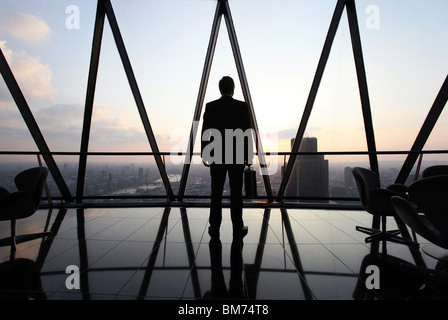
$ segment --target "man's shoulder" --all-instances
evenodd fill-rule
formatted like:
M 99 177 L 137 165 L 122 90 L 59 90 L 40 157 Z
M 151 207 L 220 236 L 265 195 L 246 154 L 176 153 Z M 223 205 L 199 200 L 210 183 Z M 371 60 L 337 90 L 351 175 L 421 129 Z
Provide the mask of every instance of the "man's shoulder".
M 234 99 L 234 102 L 239 105 L 242 106 L 247 107 L 248 105 L 245 101 L 241 101 L 241 100 Z
M 249 108 L 248 104 L 244 101 L 242 101 L 234 99 L 234 104 L 233 104 L 235 111 L 236 111 L 241 114 L 241 113 L 245 114 L 245 113 L 249 112 Z
M 226 98 L 222 98 L 206 103 L 206 110 L 210 110 L 225 108 L 229 108 L 235 109 L 233 108 L 240 109 L 248 109 L 248 105 L 246 102 L 232 98 L 233 97 L 224 97 Z
M 216 100 L 214 100 L 206 103 L 206 107 L 212 106 L 220 104 L 220 100 L 218 99 Z
M 206 104 L 206 108 L 208 109 L 212 109 L 219 108 L 223 105 L 225 104 L 223 100 L 221 99 L 218 99 L 211 101 L 207 103 Z

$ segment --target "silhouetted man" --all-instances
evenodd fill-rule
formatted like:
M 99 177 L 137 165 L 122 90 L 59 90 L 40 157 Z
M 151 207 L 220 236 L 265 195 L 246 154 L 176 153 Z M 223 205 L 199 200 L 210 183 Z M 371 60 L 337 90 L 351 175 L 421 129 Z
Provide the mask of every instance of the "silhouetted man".
M 243 222 L 242 213 L 243 200 L 242 195 L 244 166 L 252 163 L 252 148 L 250 115 L 248 105 L 244 102 L 233 99 L 235 85 L 232 78 L 225 76 L 219 81 L 219 88 L 222 95 L 220 99 L 207 103 L 203 118 L 201 152 L 202 158 L 205 165 L 210 167 L 211 181 L 211 205 L 209 221 L 209 233 L 212 239 L 219 238 L 219 232 L 222 219 L 222 196 L 227 174 L 228 174 L 231 197 L 231 217 L 233 228 L 233 236 L 244 237 L 248 231 Z

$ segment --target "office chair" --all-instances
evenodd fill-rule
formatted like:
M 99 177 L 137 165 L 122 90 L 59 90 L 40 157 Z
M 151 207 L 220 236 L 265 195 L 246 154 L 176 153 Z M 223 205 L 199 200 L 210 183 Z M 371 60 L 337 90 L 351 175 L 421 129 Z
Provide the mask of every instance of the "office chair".
M 14 181 L 18 190 L 14 192 L 10 193 L 4 188 L 0 188 L 0 221 L 11 221 L 11 236 L 6 238 L 0 239 L 0 246 L 11 245 L 10 256 L 10 260 L 12 264 L 15 258 L 16 244 L 44 237 L 51 235 L 51 232 L 36 233 L 32 234 L 16 235 L 16 220 L 26 218 L 32 215 L 36 212 L 40 205 L 42 195 L 48 173 L 48 169 L 44 167 L 35 167 L 21 172 L 15 177 Z
M 396 215 L 391 203 L 390 198 L 397 194 L 388 189 L 381 188 L 378 174 L 371 170 L 359 167 L 354 167 L 352 171 L 358 190 L 361 203 L 364 209 L 373 216 L 372 228 L 368 228 L 360 226 L 356 226 L 356 230 L 370 235 L 364 239 L 366 243 L 376 243 L 383 242 L 383 253 L 386 253 L 386 241 L 403 244 L 414 247 L 419 245 L 411 240 L 405 225 Z M 387 217 L 394 217 L 399 229 L 387 231 L 386 225 Z M 374 248 L 372 245 L 372 251 L 377 251 L 377 243 Z M 398 236 L 400 234 L 406 238 Z
M 432 177 L 433 176 L 440 175 L 444 175 L 448 174 L 448 165 L 433 165 L 435 166 L 431 166 L 425 169 L 422 174 L 422 178 Z
M 438 175 L 418 180 L 410 184 L 408 188 L 409 200 L 395 196 L 390 199 L 397 214 L 404 222 L 407 225 L 418 234 L 432 243 L 445 249 L 448 249 L 448 175 Z
M 409 227 L 419 235 L 429 241 L 431 244 L 425 245 L 422 250 L 438 260 L 438 266 L 442 264 L 442 267 L 432 269 L 424 267 L 408 265 L 402 265 L 402 268 L 413 272 L 418 276 L 423 277 L 428 283 L 429 288 L 435 287 L 437 291 L 441 291 L 448 295 L 448 275 L 446 269 L 448 254 L 448 175 L 435 175 L 415 181 L 409 185 L 409 199 L 396 196 L 391 197 L 391 202 L 397 214 L 404 222 Z

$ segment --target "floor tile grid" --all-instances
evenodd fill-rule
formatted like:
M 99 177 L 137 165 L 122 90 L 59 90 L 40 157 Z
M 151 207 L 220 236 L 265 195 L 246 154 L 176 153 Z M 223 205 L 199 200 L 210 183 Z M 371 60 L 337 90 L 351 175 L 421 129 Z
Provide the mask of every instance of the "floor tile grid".
M 296 223 L 303 227 L 310 236 L 314 238 L 317 242 L 325 247 L 330 253 L 334 255 L 333 251 L 328 246 L 329 242 L 324 242 L 320 240 L 318 236 L 316 236 L 316 231 L 313 231 L 306 227 L 301 221 L 299 212 L 296 216 L 293 212 L 289 211 L 289 215 L 291 219 Z M 331 227 L 336 229 L 350 238 L 357 244 L 361 244 L 368 249 L 369 247 L 363 242 L 365 241 L 360 241 L 360 237 L 354 237 L 353 235 L 354 232 L 360 233 L 355 230 L 355 224 L 353 224 L 353 229 L 353 233 L 350 233 L 334 224 L 333 224 L 331 219 L 327 219 L 317 216 L 317 220 L 321 221 Z M 349 220 L 354 221 L 351 217 L 343 217 L 335 220 Z M 346 267 L 350 269 L 349 265 Z M 341 259 L 340 262 L 344 263 Z M 339 259 L 336 255 L 334 256 Z
M 203 222 L 208 222 L 208 216 L 204 216 L 204 217 L 202 222 L 203 226 L 199 241 L 197 243 L 197 247 L 195 251 L 194 252 L 194 257 L 192 262 L 191 263 L 192 265 L 188 273 L 188 275 L 183 286 L 182 294 L 177 298 L 182 299 L 190 299 L 190 298 L 187 294 L 187 289 L 189 285 L 192 275 L 193 270 L 196 266 L 196 261 L 200 248 L 202 244 L 207 244 L 208 247 L 208 237 L 206 236 L 207 224 Z M 169 233 L 166 235 L 167 239 L 170 234 L 170 232 L 173 232 L 174 226 L 167 232 Z M 191 219 L 188 222 L 188 212 L 187 214 L 187 220 L 190 227 L 192 223 Z M 182 223 L 181 221 L 181 217 L 179 217 L 176 224 L 178 223 Z M 194 220 L 198 221 L 200 219 L 194 219 Z M 189 242 L 193 242 L 192 238 Z
M 307 284 L 306 280 L 302 274 L 301 275 L 300 267 L 296 267 L 296 263 L 294 262 L 294 258 L 290 251 L 290 245 L 288 236 L 285 231 L 284 222 L 283 217 L 279 209 L 271 209 L 269 217 L 267 221 L 268 227 L 268 233 L 270 233 L 274 236 L 267 237 L 272 241 L 264 245 L 273 246 L 277 249 L 281 248 L 282 253 L 277 253 L 277 255 L 282 255 L 288 260 L 284 262 L 284 267 L 283 271 L 289 274 L 294 273 L 297 275 L 297 279 L 298 283 L 297 290 L 304 290 L 303 286 L 307 287 L 305 291 L 309 292 L 310 297 L 316 299 L 311 289 Z M 263 210 L 260 210 L 260 214 L 262 215 L 262 219 L 266 221 L 266 218 L 264 217 Z M 274 296 L 269 296 L 269 299 L 278 299 Z M 276 239 L 275 243 L 272 239 Z M 274 271 L 275 269 L 271 270 Z
M 208 237 L 206 234 L 208 218 L 207 214 L 202 216 L 204 217 L 198 219 L 198 218 L 189 219 L 187 214 L 187 222 L 190 227 L 195 224 L 199 221 L 202 226 L 203 227 L 199 228 L 200 234 L 199 239 L 195 240 L 191 238 L 188 243 L 193 243 L 197 245 L 197 249 L 193 249 L 193 253 L 194 257 L 191 263 L 191 267 L 186 278 L 183 286 L 182 293 L 176 298 L 181 299 L 190 298 L 186 292 L 187 292 L 192 274 L 193 269 L 196 268 L 196 261 L 198 253 L 200 249 L 201 245 L 206 245 L 208 249 Z M 179 234 L 176 233 L 176 228 L 183 228 L 181 218 L 182 217 L 177 215 L 177 212 L 170 212 L 170 222 L 165 234 L 159 246 L 168 244 L 174 244 L 178 243 L 182 245 L 188 244 L 185 238 L 179 239 Z M 117 295 L 118 296 L 122 297 L 122 292 L 125 287 L 134 279 L 131 277 L 120 290 Z M 146 268 L 147 263 L 150 258 L 149 256 L 143 264 L 142 269 Z M 175 209 L 171 211 L 179 211 Z M 157 249 L 155 246 L 153 250 Z M 197 234 L 193 235 L 197 237 Z
M 301 286 L 306 299 L 311 299 L 316 300 L 317 298 L 316 294 L 314 290 L 307 280 L 306 272 L 303 267 L 303 258 L 300 254 L 297 241 L 296 233 L 293 226 L 294 220 L 291 219 L 291 215 L 288 210 L 285 210 L 286 216 L 285 218 L 281 213 L 282 233 L 282 237 L 283 249 L 287 257 L 288 257 L 300 280 Z M 285 229 L 288 224 L 292 228 L 290 235 Z M 291 251 L 295 250 L 295 254 Z
M 291 223 L 303 226 L 299 221 L 306 220 L 320 220 L 324 223 L 344 233 L 353 239 L 359 245 L 367 247 L 362 241 L 363 235 L 356 230 L 354 234 L 361 234 L 361 240 L 349 232 L 338 223 L 348 220 L 352 225 L 350 228 L 360 224 L 369 225 L 371 216 L 362 212 L 330 211 L 327 217 L 324 211 L 318 211 L 312 212 L 307 216 L 297 209 L 287 211 L 291 217 Z M 279 229 L 275 221 L 279 216 L 274 212 L 271 217 L 273 224 L 269 223 L 270 232 L 272 232 L 288 257 L 293 263 L 293 259 L 285 242 L 285 238 L 283 233 L 283 229 Z M 353 244 L 338 244 L 322 242 L 315 236 L 311 230 L 304 228 L 313 238 L 318 243 L 325 247 L 328 251 L 354 272 L 357 272 L 351 265 L 344 262 L 344 257 L 340 256 L 341 251 L 335 250 L 335 247 Z M 108 209 L 101 212 L 95 212 L 87 211 L 85 218 L 86 224 L 93 222 L 101 217 L 105 218 L 114 216 L 116 217 L 122 215 L 118 211 Z M 195 252 L 195 260 L 198 254 L 200 245 L 208 243 L 208 236 L 205 234 L 207 222 L 206 216 L 200 218 L 203 224 L 201 236 L 198 242 L 199 244 Z M 65 240 L 69 245 L 71 240 L 75 240 L 69 234 L 70 229 L 77 226 L 66 226 L 65 231 L 57 235 L 58 240 Z M 125 215 L 127 217 L 120 217 L 112 224 L 107 227 L 92 234 L 91 238 L 98 234 L 125 219 L 138 214 L 137 213 Z M 33 250 L 33 247 L 38 247 L 39 243 L 35 243 L 30 247 L 19 250 L 18 255 L 32 256 L 28 252 Z M 119 241 L 113 248 L 115 248 L 118 244 L 129 240 L 131 236 L 144 227 L 153 217 L 133 232 Z M 44 214 L 38 220 L 37 216 L 33 218 L 35 224 L 43 228 L 47 216 Z M 169 230 L 168 234 L 174 234 L 176 225 L 180 222 L 180 217 L 172 219 L 171 223 L 175 222 Z M 73 221 L 73 211 L 69 211 L 64 223 L 72 219 L 72 222 L 76 222 L 76 217 Z M 182 297 L 186 297 L 185 293 L 189 280 L 185 282 Z M 72 242 L 64 251 L 77 246 L 77 243 Z M 123 298 L 122 288 L 114 296 Z M 258 210 L 257 215 L 263 215 L 263 210 Z M 392 229 L 395 223 L 388 221 Z M 48 256 L 48 261 L 56 257 L 57 255 L 52 257 Z M 141 211 L 140 219 L 145 216 Z M 57 215 L 53 212 L 52 219 Z M 98 260 L 106 254 L 105 253 L 96 260 Z M 397 247 L 397 252 L 402 250 Z M 110 247 L 107 253 L 113 249 Z M 130 277 L 126 283 L 128 283 L 132 277 Z M 191 270 L 188 276 L 191 277 Z M 27 223 L 31 221 L 23 221 Z
M 316 221 L 319 225 L 326 226 L 334 229 L 349 237 L 348 244 L 364 247 L 360 250 L 368 250 L 362 243 L 343 230 L 334 226 L 329 220 L 347 220 L 347 218 L 333 213 L 329 216 L 323 216 L 307 210 L 288 210 L 288 215 L 291 221 L 293 231 L 297 236 L 295 245 L 297 246 L 303 263 L 303 276 L 315 299 L 325 299 L 327 293 L 319 292 L 320 282 L 324 279 L 328 279 L 332 278 L 331 282 L 336 283 L 342 279 L 354 278 L 352 281 L 357 281 L 357 271 L 345 263 L 332 249 L 328 242 L 322 240 L 315 230 L 300 221 L 312 222 Z M 313 261 L 316 255 L 320 256 L 320 265 L 316 265 Z M 335 271 L 330 265 L 333 265 L 338 262 L 340 265 Z M 307 243 L 301 243 L 299 238 L 307 238 Z M 319 247 L 323 248 L 320 255 L 315 254 Z M 351 298 L 344 294 L 343 299 Z M 307 237 L 304 237 L 303 233 L 307 233 Z M 311 266 L 318 267 L 314 270 Z M 337 291 L 341 289 L 336 288 L 333 290 Z M 302 219 L 302 213 L 304 213 L 304 219 Z M 341 243 L 342 247 L 347 244 Z M 328 267 L 321 264 L 328 264 Z M 296 228 L 300 225 L 300 229 Z M 319 213 L 322 211 L 315 211 Z
M 98 240 L 92 239 L 97 235 L 127 219 L 131 217 L 137 213 L 122 215 L 114 213 L 114 210 L 98 210 L 86 209 L 84 213 L 84 229 L 99 219 L 109 219 L 115 217 L 119 217 L 115 222 L 109 225 L 104 228 L 92 233 L 83 240 L 84 242 L 93 241 L 100 241 Z M 161 211 L 157 214 L 149 218 L 145 218 L 139 217 L 139 219 L 143 221 L 148 220 L 144 223 L 136 230 L 123 239 L 119 240 L 100 255 L 94 260 L 89 262 L 88 269 L 95 265 L 95 264 L 117 247 L 124 242 L 136 232 L 147 224 L 154 219 L 156 219 L 160 215 Z M 65 285 L 62 285 L 54 292 L 59 294 L 63 293 L 68 294 L 66 291 Z M 71 248 L 80 246 L 79 240 L 76 240 L 76 242 Z M 64 239 L 64 233 L 56 235 L 61 239 Z M 57 256 L 52 256 L 48 261 L 48 263 L 51 263 L 51 259 L 57 259 Z M 71 229 L 73 230 L 78 229 L 76 225 Z M 102 240 L 111 242 L 114 240 Z M 86 270 L 80 270 L 80 272 L 86 272 Z M 65 252 L 61 252 L 59 255 L 63 254 Z
M 246 212 L 245 218 L 248 225 L 251 224 L 251 220 L 255 220 L 254 216 L 258 218 L 264 219 L 263 214 L 264 210 L 260 209 L 252 213 L 252 215 L 248 215 Z M 284 249 L 284 243 L 276 230 L 270 225 L 268 227 L 277 240 L 279 245 L 281 245 Z M 204 228 L 201 240 L 201 245 L 205 246 L 208 252 L 208 245 L 209 237 L 205 234 L 206 228 Z M 229 215 L 225 212 L 223 212 L 223 224 L 231 224 Z M 226 245 L 230 245 L 231 241 L 228 240 L 230 239 L 227 235 L 222 241 L 224 246 Z M 246 256 L 244 253 L 246 251 L 243 249 L 243 266 L 246 262 L 244 260 Z M 249 226 L 249 230 L 250 234 L 252 232 L 258 233 Z M 188 281 L 185 285 L 185 289 L 188 287 Z M 182 298 L 190 298 L 187 296 L 183 295 Z M 199 250 L 199 246 L 196 252 L 196 257 Z M 244 268 L 243 271 L 243 278 L 246 277 L 244 273 Z M 188 280 L 192 274 L 190 272 Z M 245 244 L 246 249 L 248 244 Z M 207 226 L 208 220 L 206 224 Z
M 78 222 L 76 217 L 76 213 L 68 211 L 64 220 L 63 225 L 65 221 L 66 223 L 65 229 L 59 231 L 55 236 L 56 239 L 61 240 L 61 239 L 68 240 L 74 240 L 77 242 L 75 246 L 79 244 L 79 240 L 77 232 L 78 226 Z M 111 218 L 103 216 L 108 214 L 104 212 L 100 215 L 94 214 L 93 216 L 88 208 L 84 213 L 84 223 L 83 228 L 85 233 L 88 226 L 96 221 L 98 221 L 103 218 Z M 122 218 L 102 229 L 94 231 L 90 234 L 86 234 L 84 241 L 91 240 L 98 234 L 117 224 L 124 220 L 128 217 L 122 217 Z M 149 222 L 149 219 L 145 224 Z M 114 248 L 110 248 L 111 251 Z M 103 253 L 107 255 L 107 252 Z M 118 245 L 121 241 L 116 244 Z M 72 223 L 68 226 L 66 225 Z M 141 227 L 145 226 L 143 224 Z M 51 258 L 47 260 L 48 262 Z
M 303 218 L 300 211 L 296 210 L 288 210 L 289 215 L 294 224 L 301 226 L 301 231 L 306 233 L 315 240 L 318 245 L 322 246 L 329 256 L 321 260 L 331 264 L 340 263 L 340 267 L 321 267 L 322 271 L 304 268 L 305 274 L 308 280 L 307 283 L 315 293 L 317 299 L 352 299 L 352 295 L 346 286 L 351 283 L 354 288 L 359 278 L 358 275 L 361 262 L 361 257 L 365 255 L 370 251 L 369 246 L 364 243 L 364 235 L 355 230 L 355 225 L 360 225 L 359 221 L 354 220 L 352 216 L 357 216 L 358 212 L 346 211 L 339 212 L 334 210 L 328 211 L 325 210 L 312 212 Z M 317 227 L 309 229 L 313 224 L 305 223 L 315 221 L 314 226 L 320 226 L 327 230 L 329 234 L 339 234 L 340 239 L 331 239 L 327 234 L 323 235 L 316 231 Z M 314 250 L 305 250 L 303 259 L 306 266 L 309 262 L 320 255 Z M 300 239 L 297 244 L 302 252 L 309 247 L 315 247 L 317 244 L 309 243 L 300 244 Z M 330 279 L 331 276 L 331 282 L 334 283 L 333 287 L 328 285 L 325 291 L 320 290 L 323 287 L 320 282 L 327 280 L 327 284 Z M 311 253 L 306 255 L 306 251 Z M 331 271 L 328 274 L 326 270 Z
M 169 236 L 173 229 L 175 229 L 181 219 L 180 217 L 174 217 L 173 219 L 174 214 L 172 214 L 173 209 L 171 208 L 168 218 L 169 222 L 164 233 L 163 238 L 157 246 L 154 241 L 155 239 L 152 242 L 152 249 L 148 253 L 147 257 L 138 265 L 128 277 L 127 281 L 124 281 L 120 288 L 116 292 L 113 296 L 113 298 L 118 299 L 129 298 L 134 299 L 138 298 L 138 291 L 134 294 L 130 294 L 123 292 L 129 284 L 141 271 L 146 269 L 149 261 L 153 252 L 159 251 L 161 246 L 167 241 Z M 160 220 L 162 215 L 164 211 L 162 209 L 157 215 L 152 217 L 136 230 L 120 241 L 120 242 L 117 246 L 124 242 L 128 241 L 135 234 L 146 226 L 154 222 L 158 227 L 160 224 Z M 144 214 L 138 219 L 144 219 Z M 154 233 L 153 237 L 154 239 L 156 235 Z M 137 215 L 136 212 L 133 216 Z M 102 256 L 104 256 L 108 253 L 106 253 Z M 114 249 L 112 248 L 109 252 Z M 127 218 L 131 218 L 131 216 Z
M 339 211 L 339 213 L 347 217 L 353 222 L 353 231 L 347 232 L 336 224 L 335 221 L 343 221 L 339 219 L 330 219 L 326 216 L 325 222 L 332 225 L 353 238 L 362 243 L 362 244 L 366 249 L 366 255 L 370 250 L 370 245 L 364 243 L 356 234 L 357 232 L 362 238 L 367 236 L 359 232 L 354 229 L 355 225 L 364 225 L 371 228 L 371 220 L 366 220 L 363 215 L 366 212 Z M 416 262 L 409 248 L 405 245 L 388 242 L 387 245 L 388 254 L 400 258 L 413 264 L 417 263 Z M 358 265 L 362 264 L 359 258 L 359 264 L 354 264 L 346 263 L 347 258 L 345 257 L 346 253 L 340 248 L 338 248 L 339 244 L 335 243 L 322 243 L 329 251 L 345 265 L 357 275 L 360 271 Z M 434 268 L 438 262 L 437 260 L 432 258 L 422 251 L 423 246 L 429 243 L 427 240 L 421 237 L 417 236 L 417 240 L 420 244 L 420 254 L 428 268 Z M 387 227 L 389 231 L 398 228 L 393 218 L 389 217 L 387 221 Z M 354 257 L 362 257 L 361 251 Z M 331 214 L 336 213 L 333 210 Z M 411 230 L 408 227 L 408 229 L 411 234 Z M 366 216 L 371 219 L 370 215 Z M 300 219 L 296 219 L 297 222 Z
M 417 263 L 416 262 L 409 249 L 406 245 L 393 243 L 388 242 L 387 246 L 388 254 L 396 256 L 405 260 L 413 264 Z M 438 261 L 427 254 L 423 250 L 426 245 L 432 245 L 429 241 L 419 235 L 415 235 L 417 241 L 420 245 L 419 250 L 418 250 L 425 263 L 427 267 L 431 268 L 435 267 Z M 356 221 L 360 225 L 364 225 L 371 228 L 371 220 L 367 220 L 362 217 L 362 215 L 367 213 L 363 211 L 358 212 L 352 216 L 350 211 L 342 211 L 342 214 L 346 215 Z M 387 230 L 394 230 L 399 229 L 393 217 L 387 217 Z M 407 228 L 410 235 L 414 240 L 414 236 L 412 231 L 408 226 Z M 368 214 L 367 217 L 371 217 Z
M 74 240 L 72 236 L 66 234 L 76 230 L 78 222 L 74 216 L 73 212 L 69 212 L 64 220 L 65 223 L 71 219 L 72 225 L 71 227 L 66 227 L 63 233 L 58 233 L 56 237 L 59 243 L 64 240 L 68 242 L 72 239 L 72 242 L 59 251 L 48 256 L 46 260 L 46 265 L 51 265 L 52 261 L 56 260 L 69 250 L 74 249 L 76 252 L 79 245 L 79 239 Z M 104 218 L 108 219 L 114 216 L 114 214 L 107 214 L 111 211 L 93 212 L 87 210 L 84 214 L 84 228 L 98 220 Z M 119 223 L 129 217 L 121 217 L 120 219 L 102 229 L 99 229 L 89 235 L 85 241 L 89 241 L 97 235 Z M 115 248 L 121 243 L 127 240 L 132 234 L 118 242 L 107 251 L 106 251 L 94 261 L 90 261 L 89 266 L 93 265 L 99 260 Z M 64 286 L 62 283 L 61 286 L 52 292 L 59 296 L 62 294 L 69 295 L 68 292 L 64 292 Z M 167 232 L 166 237 L 170 234 L 180 220 L 178 217 L 175 221 L 176 221 Z M 206 229 L 204 225 L 202 232 L 202 238 L 204 235 Z M 51 297 L 52 291 L 48 291 L 49 297 Z M 120 288 L 116 296 L 120 294 L 121 290 Z M 199 243 L 203 242 L 201 237 Z M 185 287 L 186 287 L 188 281 L 187 279 Z M 142 265 L 145 265 L 146 260 Z M 148 220 L 145 224 L 150 222 Z M 131 276 L 128 281 L 133 277 Z M 128 283 L 126 282 L 123 287 Z M 143 228 L 143 224 L 140 228 Z M 84 273 L 84 270 L 80 271 Z M 105 297 L 105 294 L 101 295 Z
M 231 233 L 224 231 L 230 229 L 225 227 L 230 227 L 231 225 L 230 213 L 228 209 L 223 209 L 223 223 L 221 227 L 221 241 L 223 245 L 223 257 L 224 261 L 226 260 L 224 247 L 230 247 L 232 242 L 232 238 Z M 208 215 L 209 209 L 205 209 L 203 219 L 205 223 L 202 232 L 200 243 L 195 253 L 195 263 L 198 256 L 199 251 L 202 247 L 208 253 L 209 249 L 208 248 L 210 238 L 206 232 L 208 227 Z M 250 215 L 246 211 L 244 217 L 248 225 L 252 224 L 250 220 L 263 219 L 263 210 L 259 209 L 251 209 Z M 186 291 L 191 277 L 191 269 L 188 278 L 183 291 L 181 299 L 191 299 L 191 296 L 186 295 Z M 227 267 L 223 262 L 224 274 L 228 282 L 229 273 L 230 271 L 228 266 Z M 208 265 L 205 269 L 210 278 L 211 275 L 211 270 Z M 244 248 L 243 249 L 243 266 L 245 265 L 245 261 Z M 249 227 L 249 233 L 254 232 L 253 228 Z M 244 267 L 242 276 L 245 280 Z

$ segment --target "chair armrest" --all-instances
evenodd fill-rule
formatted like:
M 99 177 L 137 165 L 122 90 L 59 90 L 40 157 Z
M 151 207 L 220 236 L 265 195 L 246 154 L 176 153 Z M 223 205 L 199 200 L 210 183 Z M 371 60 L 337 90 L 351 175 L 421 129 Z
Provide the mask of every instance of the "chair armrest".
M 11 193 L 4 197 L 0 201 L 0 221 L 25 218 L 33 214 L 35 210 L 32 197 L 28 192 L 21 191 Z
M 395 183 L 387 187 L 387 190 L 389 190 L 393 192 L 397 195 L 404 198 L 408 198 L 408 188 L 406 185 L 397 183 Z
M 9 193 L 9 191 L 2 187 L 0 187 L 0 199 L 8 195 Z

